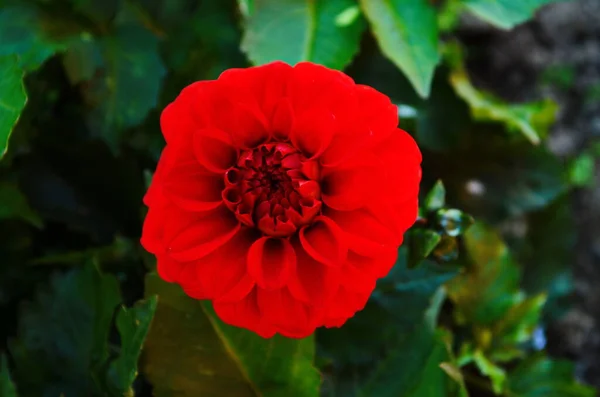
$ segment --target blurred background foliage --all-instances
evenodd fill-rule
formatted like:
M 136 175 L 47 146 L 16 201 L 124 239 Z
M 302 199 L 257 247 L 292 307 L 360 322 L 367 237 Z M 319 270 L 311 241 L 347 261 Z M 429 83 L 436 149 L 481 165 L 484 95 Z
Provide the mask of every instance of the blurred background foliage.
M 500 29 L 511 29 L 533 17 L 535 10 L 552 0 L 114 0 L 0 0 L 0 315 L 0 397 L 157 396 L 423 396 L 591 397 L 597 393 L 574 379 L 573 363 L 546 354 L 546 328 L 568 311 L 572 289 L 571 264 L 576 236 L 568 198 L 571 190 L 592 184 L 597 149 L 569 159 L 556 157 L 544 144 L 558 108 L 550 99 L 511 103 L 471 82 L 468 64 L 471 48 L 457 32 L 465 15 Z M 379 284 L 367 306 L 340 329 L 323 329 L 303 341 L 276 337 L 268 340 L 219 322 L 209 304 L 188 299 L 178 287 L 161 282 L 154 273 L 154 260 L 138 245 L 144 210 L 140 202 L 164 143 L 159 128 L 159 113 L 185 86 L 193 81 L 216 78 L 224 69 L 280 60 L 292 63 L 307 60 L 345 71 L 359 83 L 370 85 L 390 96 L 398 106 L 402 127 L 415 136 L 425 156 L 420 217 L 400 249 L 397 265 Z M 574 77 L 569 69 L 548 68 L 543 77 L 546 83 L 568 87 Z

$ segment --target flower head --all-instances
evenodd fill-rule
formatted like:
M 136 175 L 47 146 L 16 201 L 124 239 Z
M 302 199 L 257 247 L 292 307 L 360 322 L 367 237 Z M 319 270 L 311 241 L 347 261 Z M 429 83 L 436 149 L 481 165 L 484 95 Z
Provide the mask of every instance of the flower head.
M 417 219 L 421 155 L 413 139 L 398 127 L 397 109 L 386 96 L 367 86 L 359 85 L 343 73 L 305 62 L 292 67 L 280 61 L 262 66 L 225 71 L 217 80 L 197 82 L 187 87 L 162 113 L 161 127 L 167 143 L 144 201 L 149 208 L 144 224 L 142 243 L 147 250 L 156 255 L 158 273 L 165 281 L 177 283 L 193 298 L 211 300 L 219 317 L 227 323 L 249 329 L 265 337 L 278 333 L 291 337 L 305 337 L 321 326 L 340 326 L 364 306 L 374 288 L 377 279 L 386 275 L 394 264 L 404 233 Z

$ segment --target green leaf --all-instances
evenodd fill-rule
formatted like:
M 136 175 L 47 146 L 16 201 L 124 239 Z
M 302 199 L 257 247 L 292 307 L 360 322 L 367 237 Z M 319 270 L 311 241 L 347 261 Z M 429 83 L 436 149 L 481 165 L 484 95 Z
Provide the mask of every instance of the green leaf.
M 8 148 L 9 139 L 13 129 L 18 120 L 23 109 L 27 101 L 27 97 L 23 81 L 24 74 L 18 63 L 18 57 L 14 56 L 0 56 L 0 161 L 5 154 Z
M 378 282 L 378 287 L 372 296 L 373 302 L 387 309 L 391 315 L 390 320 L 397 321 L 396 325 L 412 329 L 430 305 L 436 292 L 444 283 L 456 276 L 458 271 L 456 267 L 440 265 L 433 261 L 426 260 L 418 267 L 414 269 L 408 268 L 408 249 L 403 245 L 399 250 L 397 262 L 386 277 Z M 410 306 L 406 304 L 410 300 Z
M 527 233 L 523 239 L 518 239 L 521 244 L 517 251 L 519 255 L 519 262 L 523 264 L 523 286 L 528 293 L 538 294 L 545 291 L 548 295 L 548 302 L 545 306 L 545 318 L 549 320 L 560 317 L 564 312 L 570 308 L 570 298 L 572 293 L 571 261 L 577 243 L 575 221 L 569 194 L 565 194 L 544 209 L 531 214 L 527 218 Z
M 451 69 L 449 80 L 458 95 L 470 105 L 472 118 L 479 121 L 493 121 L 502 123 L 512 130 L 519 131 L 530 141 L 534 144 L 539 144 L 542 138 L 547 136 L 549 127 L 553 124 L 558 107 L 556 103 L 549 99 L 523 104 L 509 104 L 491 94 L 478 89 L 470 82 L 465 66 L 461 48 L 455 43 L 447 46 L 445 54 Z
M 406 243 L 409 248 L 408 268 L 412 268 L 418 265 L 423 260 L 430 255 L 433 250 L 440 241 L 441 239 L 440 234 L 435 231 L 428 229 L 422 229 L 413 229 L 408 232 L 406 236 Z
M 442 332 L 442 339 L 445 344 L 448 355 L 448 361 L 442 362 L 439 367 L 452 379 L 456 382 L 458 386 L 457 397 L 468 397 L 469 395 L 465 382 L 465 380 L 456 356 L 453 350 L 453 335 L 448 331 Z
M 82 34 L 80 40 L 76 41 L 67 49 L 62 58 L 62 61 L 68 78 L 73 85 L 86 81 L 92 80 L 94 75 L 97 70 L 103 63 L 101 50 L 91 35 Z
M 254 0 L 237 0 L 238 6 L 240 12 L 244 18 L 248 18 L 253 13 L 254 5 Z
M 0 396 L 5 397 L 17 397 L 17 393 L 14 385 L 11 378 L 7 361 L 6 357 L 3 353 L 0 357 Z
M 43 221 L 30 207 L 25 196 L 24 196 L 16 185 L 6 182 L 0 182 L 0 220 L 4 219 L 17 218 L 23 219 L 32 225 L 39 228 L 43 227 Z
M 435 67 L 440 62 L 440 54 L 438 48 L 438 33 L 435 9 L 426 0 L 383 0 L 379 1 L 359 0 L 363 10 L 372 27 L 373 32 L 383 53 L 399 68 L 403 71 L 421 97 L 425 97 L 429 95 Z
M 66 40 L 51 38 L 49 34 L 44 29 L 48 24 L 45 18 L 33 6 L 24 5 L 18 6 L 4 7 L 0 8 L 0 36 L 2 39 L 0 42 L 0 56 L 5 55 L 19 55 L 19 66 L 27 71 L 33 71 L 43 64 L 46 60 L 57 52 L 64 50 L 67 46 Z
M 555 360 L 547 358 L 541 355 L 535 355 L 522 362 L 519 366 L 509 373 L 507 389 L 509 390 L 511 396 L 520 397 L 592 397 L 596 396 L 596 392 L 593 388 L 582 385 L 576 382 L 574 378 L 574 365 L 568 361 L 562 360 Z
M 149 274 L 146 279 L 146 294 L 158 294 L 159 302 L 155 316 L 145 347 L 145 374 L 154 387 L 156 397 L 212 395 L 235 396 L 318 396 L 320 377 L 313 365 L 314 355 L 314 338 L 290 339 L 277 335 L 269 339 L 265 339 L 247 330 L 227 325 L 220 321 L 212 309 L 210 302 L 203 302 L 187 297 L 179 286 L 162 281 L 156 274 Z
M 117 328 L 121 337 L 121 351 L 119 355 L 115 360 L 111 362 L 108 374 L 108 379 L 110 386 L 117 392 L 114 394 L 134 396 L 134 393 L 131 387 L 138 373 L 137 366 L 139 356 L 150 327 L 157 305 L 157 297 L 153 296 L 145 300 L 137 302 L 133 308 L 129 309 L 122 306 L 117 315 L 116 322 Z
M 481 351 L 476 351 L 473 356 L 474 363 L 481 372 L 484 375 L 489 377 L 492 383 L 493 390 L 496 394 L 500 394 L 504 390 L 507 378 L 505 370 L 498 366 L 487 358 Z
M 443 361 L 448 361 L 443 345 L 434 329 L 438 313 L 445 297 L 442 284 L 457 275 L 457 269 L 449 266 L 442 266 L 428 259 L 415 269 L 408 268 L 408 249 L 403 245 L 398 251 L 398 260 L 388 276 L 381 280 L 364 309 L 351 318 L 340 328 L 320 329 L 317 334 L 321 356 L 332 360 L 335 370 L 329 387 L 335 390 L 333 395 L 349 396 L 360 395 L 392 395 L 396 396 L 411 392 L 416 393 L 411 395 L 427 395 L 426 376 L 441 377 L 440 382 L 432 387 L 437 391 L 446 385 L 454 389 L 454 382 L 444 383 L 447 377 L 438 365 Z M 385 380 L 391 380 L 390 390 L 382 390 L 385 386 L 379 383 Z M 429 395 L 448 395 L 433 392 Z M 402 377 L 395 381 L 395 376 Z
M 441 66 L 435 73 L 430 97 L 417 104 L 417 114 L 416 137 L 420 147 L 438 152 L 451 152 L 461 146 L 465 133 L 470 127 L 470 110 L 468 106 L 456 93 L 448 80 L 449 71 L 447 67 Z
M 519 291 L 520 271 L 509 252 L 507 247 L 497 234 L 489 227 L 481 223 L 476 223 L 464 233 L 465 247 L 471 263 L 465 268 L 465 272 L 449 282 L 448 287 L 449 296 L 456 305 L 456 315 L 459 322 L 468 322 L 481 325 L 489 325 L 502 318 L 521 297 Z
M 105 28 L 108 22 L 115 16 L 122 0 L 73 0 L 73 6 L 74 10 L 88 17 L 95 22 L 102 25 L 103 24 Z
M 423 206 L 426 212 L 435 211 L 445 206 L 445 199 L 446 193 L 445 188 L 441 180 L 437 180 L 434 186 L 429 192 L 425 198 Z
M 379 360 L 374 370 L 358 393 L 361 396 L 379 396 L 383 397 L 404 396 L 411 397 L 450 396 L 456 393 L 458 386 L 439 365 L 451 359 L 446 343 L 447 336 L 444 332 L 435 330 L 438 315 L 445 297 L 445 290 L 439 286 L 456 274 L 448 268 L 445 272 L 432 262 L 427 261 L 420 267 L 414 270 L 408 269 L 401 258 L 389 277 L 393 280 L 394 291 L 384 295 L 377 292 L 374 296 L 375 300 L 388 310 L 398 324 L 395 328 L 394 343 L 385 348 L 385 357 Z M 386 323 L 378 322 L 376 327 L 382 327 Z M 408 308 L 407 302 L 416 306 Z M 401 252 L 398 256 L 402 258 L 406 256 Z
M 533 17 L 535 10 L 543 5 L 558 1 L 556 0 L 463 0 L 464 5 L 473 13 L 479 17 L 496 26 L 503 29 L 510 29 L 519 24 Z
M 113 35 L 104 38 L 98 43 L 100 51 L 104 56 L 103 70 L 105 74 L 102 78 L 92 80 L 90 88 L 84 93 L 89 104 L 96 106 L 91 115 L 91 128 L 97 135 L 102 137 L 115 152 L 120 144 L 120 137 L 123 129 L 135 126 L 143 121 L 150 110 L 156 106 L 166 69 L 158 53 L 158 40 L 151 32 L 142 27 L 135 24 L 126 24 L 118 27 Z
M 366 385 L 361 391 L 360 396 L 397 397 L 395 396 L 411 397 L 450 396 L 454 394 L 449 390 L 456 390 L 458 385 L 450 378 L 440 366 L 444 362 L 450 359 L 441 332 L 434 333 L 430 330 L 423 329 L 406 336 L 402 342 L 398 344 L 386 360 L 380 363 Z
M 103 378 L 103 369 L 109 356 L 108 349 L 108 337 L 115 308 L 120 301 L 119 287 L 117 281 L 113 276 L 101 274 L 95 265 L 90 264 L 86 266 L 53 278 L 48 288 L 40 290 L 35 301 L 24 307 L 20 315 L 17 338 L 9 345 L 15 362 L 15 377 L 23 395 L 58 395 L 63 392 L 66 396 L 81 396 L 98 394 L 100 386 L 99 379 Z
M 360 9 L 358 5 L 353 5 L 348 7 L 337 15 L 335 19 L 335 24 L 340 27 L 350 26 L 352 24 L 359 18 L 361 14 Z
M 541 314 L 546 301 L 546 294 L 539 294 L 539 295 L 526 299 L 516 304 L 493 326 L 492 331 L 495 346 L 491 349 L 496 349 L 500 351 L 506 348 L 516 347 L 515 345 L 528 341 L 531 337 L 540 320 Z M 489 354 L 493 357 L 494 351 Z
M 587 153 L 583 153 L 572 161 L 569 167 L 569 179 L 571 184 L 578 187 L 594 187 L 595 167 L 595 160 L 592 154 Z
M 354 0 L 254 0 L 252 13 L 246 22 L 244 35 L 241 46 L 253 64 L 259 65 L 277 60 L 281 60 L 293 65 L 301 61 L 309 61 L 337 69 L 343 69 L 358 51 L 360 37 L 365 25 L 362 18 L 356 18 L 349 24 L 342 26 L 335 20 L 340 14 L 356 4 Z

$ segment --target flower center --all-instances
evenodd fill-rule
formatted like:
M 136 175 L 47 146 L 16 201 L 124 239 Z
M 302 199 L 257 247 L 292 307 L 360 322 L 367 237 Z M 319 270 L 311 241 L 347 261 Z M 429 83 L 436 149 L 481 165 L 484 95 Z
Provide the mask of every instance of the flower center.
M 269 143 L 241 153 L 236 166 L 229 169 L 225 174 L 225 188 L 222 194 L 224 202 L 242 223 L 248 226 L 257 228 L 266 235 L 279 237 L 291 235 L 301 226 L 309 223 L 321 211 L 320 190 L 318 181 L 319 167 L 315 161 L 307 160 L 300 151 L 286 143 Z

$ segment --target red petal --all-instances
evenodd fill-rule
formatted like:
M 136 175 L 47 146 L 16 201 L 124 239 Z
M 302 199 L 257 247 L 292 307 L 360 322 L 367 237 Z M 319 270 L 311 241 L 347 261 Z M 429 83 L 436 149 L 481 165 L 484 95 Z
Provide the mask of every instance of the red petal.
M 350 124 L 344 126 L 340 133 L 335 136 L 327 150 L 320 159 L 321 163 L 325 166 L 334 166 L 364 150 L 372 147 L 387 138 L 398 126 L 397 108 L 387 96 L 370 87 L 362 85 L 356 85 L 354 89 L 357 100 L 355 114 L 350 120 Z
M 285 95 L 287 88 L 289 77 L 292 71 L 292 67 L 284 62 L 278 61 L 267 64 L 248 68 L 232 69 L 227 70 L 219 76 L 219 82 L 227 85 L 235 89 L 238 99 L 241 97 L 251 97 L 260 108 L 263 114 L 268 117 L 272 115 L 277 102 Z
M 164 276 L 160 273 L 162 268 L 158 268 L 161 277 L 179 283 L 187 294 L 196 299 L 207 299 L 223 301 L 239 301 L 249 294 L 256 283 L 247 275 L 246 254 L 251 245 L 257 237 L 256 233 L 249 228 L 238 233 L 230 240 L 209 254 L 199 259 L 187 262 L 178 262 L 169 257 L 164 262 Z
M 195 161 L 192 161 L 179 164 L 173 167 L 165 177 L 164 184 L 164 192 L 172 202 L 184 209 L 190 211 L 205 211 L 213 209 L 217 207 L 222 203 L 221 192 L 224 187 L 224 183 L 223 176 L 215 174 L 207 170 Z
M 167 251 L 173 259 L 181 261 L 189 261 L 201 258 L 218 248 L 230 240 L 240 229 L 240 225 L 231 212 L 223 206 L 215 210 L 192 218 L 186 226 L 182 226 L 178 224 L 171 226 L 175 230 L 165 230 L 165 240 L 170 241 Z
M 296 264 L 296 256 L 290 242 L 286 239 L 262 237 L 251 246 L 248 252 L 248 272 L 262 289 L 275 289 L 280 288 L 285 285 L 291 273 L 295 270 Z
M 324 168 L 321 182 L 322 190 L 322 200 L 328 206 L 335 209 L 344 211 L 357 209 L 366 205 L 368 200 L 379 200 L 379 196 L 372 193 L 379 190 L 380 181 L 379 162 L 370 155 L 365 155 L 353 159 L 344 163 L 340 166 L 333 168 Z
M 165 248 L 163 241 L 164 218 L 166 214 L 164 209 L 160 207 L 150 207 L 144 221 L 142 231 L 142 236 L 140 241 L 142 245 L 148 252 L 156 254 L 162 252 L 164 252 Z
M 262 337 L 267 338 L 273 337 L 275 333 L 275 329 L 272 325 L 265 324 L 258 306 L 256 289 L 254 289 L 242 300 L 235 302 L 213 302 L 213 306 L 216 313 L 223 322 L 231 325 L 248 329 L 255 332 Z
M 162 279 L 166 281 L 171 283 L 179 281 L 179 276 L 185 265 L 185 263 L 175 261 L 167 255 L 163 254 L 161 255 L 157 255 L 157 272 Z
M 300 62 L 294 66 L 290 79 L 288 90 L 288 95 L 292 101 L 292 105 L 296 114 L 304 111 L 310 108 L 317 109 L 326 109 L 336 114 L 345 112 L 347 108 L 346 104 L 349 97 L 353 95 L 354 82 L 350 77 L 341 72 L 324 67 L 320 65 L 308 62 Z
M 290 137 L 293 145 L 304 153 L 308 159 L 312 159 L 316 158 L 326 150 L 335 132 L 336 125 L 334 117 L 331 112 L 318 108 L 301 114 L 295 117 Z
M 345 232 L 345 238 L 351 250 L 361 255 L 368 256 L 376 256 L 382 253 L 383 251 L 397 248 L 396 237 L 392 230 L 386 227 L 367 211 L 363 209 L 351 211 L 338 211 L 328 208 L 323 212 L 328 216 Z
M 348 246 L 344 238 L 343 232 L 335 222 L 328 218 L 323 216 L 319 216 L 313 221 L 312 225 L 301 228 L 299 235 L 301 243 L 306 252 L 316 260 L 329 266 L 339 266 L 345 262 Z
M 351 251 L 348 254 L 348 260 L 341 272 L 341 281 L 345 288 L 350 291 L 371 293 L 375 287 L 377 279 L 386 276 L 395 263 L 397 256 L 397 249 L 387 251 L 376 257 L 367 257 L 361 256 Z
M 269 324 L 274 326 L 278 332 L 285 336 L 294 337 L 302 337 L 310 335 L 315 330 L 314 320 L 311 316 L 309 308 L 305 305 L 297 300 L 292 296 L 287 288 L 283 288 L 274 290 L 266 290 L 258 288 L 257 291 L 258 305 L 264 320 Z
M 363 309 L 367 302 L 370 296 L 370 292 L 352 292 L 343 287 L 340 287 L 330 303 L 328 307 L 326 318 L 329 319 L 335 319 L 336 324 L 339 324 L 340 319 L 347 319 L 353 316 L 358 311 Z
M 275 139 L 282 141 L 287 141 L 292 130 L 294 115 L 289 99 L 283 98 L 277 104 L 273 112 L 271 123 L 271 133 Z
M 253 280 L 247 275 L 247 253 L 250 248 L 258 236 L 256 232 L 250 229 L 245 229 L 240 231 L 230 240 L 211 253 L 198 260 L 195 269 L 197 278 L 206 294 L 212 299 L 223 301 L 234 301 L 242 299 L 249 293 L 255 284 Z
M 241 104 L 237 104 L 228 108 L 228 113 L 226 116 L 229 120 L 226 131 L 230 134 L 236 146 L 244 149 L 253 148 L 267 141 L 269 137 L 269 133 L 268 122 L 264 116 L 257 110 Z
M 234 165 L 237 159 L 237 151 L 232 145 L 231 138 L 227 133 L 213 129 L 203 129 L 198 131 L 194 135 L 193 142 L 195 154 L 198 162 L 211 171 L 221 174 L 229 168 Z
M 298 299 L 308 303 L 314 306 L 321 306 L 326 305 L 326 303 L 336 291 L 339 285 L 340 279 L 339 269 L 325 265 L 313 259 L 304 249 L 298 241 L 294 238 L 293 245 L 297 258 L 297 265 L 295 271 L 290 278 L 288 285 L 291 293 Z
M 194 119 L 194 113 L 191 106 L 198 101 L 204 91 L 214 83 L 210 81 L 195 82 L 183 89 L 176 99 L 163 110 L 160 120 L 161 128 L 165 139 L 168 144 L 172 144 L 181 137 L 187 135 L 191 136 L 192 134 L 203 123 L 198 123 L 198 120 Z

